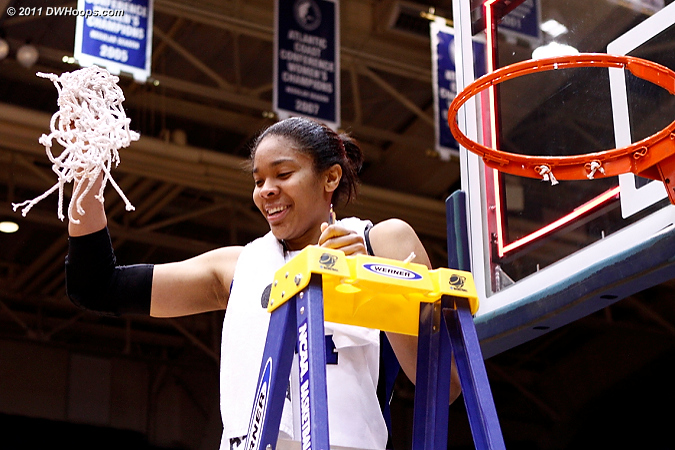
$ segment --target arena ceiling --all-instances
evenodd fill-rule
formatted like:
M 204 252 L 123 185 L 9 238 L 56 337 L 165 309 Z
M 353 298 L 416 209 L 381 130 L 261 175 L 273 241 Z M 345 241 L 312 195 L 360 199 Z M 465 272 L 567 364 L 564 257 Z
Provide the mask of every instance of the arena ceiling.
M 112 174 L 136 209 L 129 214 L 118 196 L 110 189 L 106 201 L 110 228 L 118 259 L 123 264 L 183 259 L 219 246 L 246 243 L 268 229 L 251 202 L 252 177 L 243 169 L 252 137 L 275 119 L 272 109 L 273 2 L 269 0 L 193 1 L 155 0 L 152 81 L 142 85 L 122 76 L 127 112 L 142 139 L 121 153 L 122 163 Z M 11 46 L 10 55 L 0 62 L 0 220 L 15 220 L 21 228 L 15 235 L 0 235 L 0 338 L 12 340 L 28 340 L 104 354 L 132 355 L 139 358 L 165 358 L 216 365 L 222 314 L 206 314 L 188 318 L 158 321 L 145 318 L 104 319 L 76 310 L 65 297 L 63 262 L 67 249 L 66 224 L 56 219 L 57 197 L 53 195 L 39 204 L 25 217 L 12 211 L 11 204 L 36 197 L 57 182 L 38 139 L 49 127 L 49 118 L 56 109 L 56 92 L 51 82 L 35 76 L 36 72 L 60 73 L 78 68 L 63 61 L 65 56 L 72 56 L 75 24 L 74 17 L 8 17 L 7 6 L 39 6 L 43 1 L 0 0 L 0 31 Z M 451 18 L 451 1 L 344 0 L 340 4 L 341 30 L 342 128 L 360 140 L 366 155 L 359 201 L 341 212 L 345 215 L 360 215 L 376 222 L 391 217 L 402 217 L 417 229 L 436 267 L 447 261 L 444 198 L 460 186 L 458 161 L 442 161 L 434 150 L 430 44 L 424 21 L 415 14 L 433 7 L 438 14 Z M 674 316 L 671 287 L 661 285 L 570 326 L 488 361 L 488 369 L 507 440 L 536 448 L 556 448 L 555 440 L 571 440 L 586 430 L 588 415 L 612 394 L 635 388 L 630 380 L 640 380 L 673 352 Z M 26 41 L 37 47 L 40 59 L 29 69 L 16 62 L 15 51 Z M 399 393 L 404 404 L 411 388 L 402 382 Z M 632 357 L 626 360 L 617 352 L 616 339 Z M 76 2 L 56 1 L 49 5 L 76 7 Z M 458 447 L 470 440 L 460 430 Z M 451 417 L 461 422 L 461 412 L 457 408 Z M 530 51 L 514 45 L 513 51 Z M 611 364 L 611 376 L 604 371 Z

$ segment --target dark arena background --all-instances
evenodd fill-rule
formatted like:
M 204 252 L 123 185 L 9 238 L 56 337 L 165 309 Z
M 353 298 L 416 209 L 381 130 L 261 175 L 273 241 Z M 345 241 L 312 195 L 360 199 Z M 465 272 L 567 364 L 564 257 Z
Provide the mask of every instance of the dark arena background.
M 9 8 L 78 7 L 74 0 L 0 0 L 0 43 L 7 42 L 7 54 L 0 58 L 0 222 L 15 221 L 19 231 L 0 235 L 0 450 L 20 450 L 62 446 L 71 449 L 153 449 L 216 450 L 220 442 L 219 380 L 220 338 L 224 312 L 161 320 L 135 316 L 120 318 L 101 317 L 75 308 L 65 295 L 64 260 L 68 248 L 67 223 L 57 220 L 57 194 L 50 195 L 24 217 L 10 205 L 36 197 L 58 181 L 38 139 L 49 130 L 49 118 L 58 108 L 55 86 L 35 72 L 60 73 L 78 69 L 73 63 L 76 17 L 65 15 L 9 15 Z M 121 75 L 125 110 L 142 139 L 120 152 L 121 163 L 112 175 L 136 209 L 129 213 L 113 188 L 106 191 L 106 210 L 119 264 L 175 262 L 225 245 L 243 245 L 269 230 L 250 198 L 254 183 L 246 168 L 250 142 L 260 130 L 276 121 L 273 105 L 274 2 L 270 0 L 154 0 L 151 78 L 143 84 Z M 546 450 L 601 448 L 675 448 L 672 436 L 675 359 L 675 281 L 648 288 L 592 314 L 485 360 L 485 364 L 507 449 Z M 366 155 L 357 202 L 338 211 L 338 216 L 356 215 L 377 222 L 396 216 L 409 222 L 419 234 L 435 267 L 447 266 L 445 198 L 461 187 L 459 157 L 443 157 L 435 148 L 429 13 L 453 21 L 452 0 L 342 0 L 339 4 L 340 31 L 341 127 L 359 140 Z M 586 10 L 590 3 L 603 5 L 583 41 L 587 45 L 611 26 L 617 34 L 648 13 L 627 14 L 630 2 L 607 0 L 569 0 L 567 8 Z M 402 374 L 397 380 L 392 403 L 394 450 L 411 449 L 414 386 Z M 450 408 L 448 449 L 474 449 L 462 396 Z M 528 59 L 534 44 L 499 34 L 501 59 Z M 548 121 L 568 124 L 574 105 L 561 106 Z M 558 15 L 549 2 L 540 12 L 543 19 Z M 528 146 L 537 136 L 519 135 L 519 145 Z M 473 9 L 480 10 L 479 1 L 471 1 Z

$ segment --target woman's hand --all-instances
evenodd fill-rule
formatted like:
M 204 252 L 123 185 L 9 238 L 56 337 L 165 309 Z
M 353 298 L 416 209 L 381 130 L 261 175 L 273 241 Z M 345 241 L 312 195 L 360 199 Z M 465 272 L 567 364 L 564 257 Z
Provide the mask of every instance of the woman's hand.
M 322 223 L 321 228 L 322 233 L 319 238 L 318 245 L 325 247 L 343 251 L 346 255 L 361 254 L 366 254 L 367 252 L 363 238 L 358 234 L 339 225 L 328 225 L 328 223 Z

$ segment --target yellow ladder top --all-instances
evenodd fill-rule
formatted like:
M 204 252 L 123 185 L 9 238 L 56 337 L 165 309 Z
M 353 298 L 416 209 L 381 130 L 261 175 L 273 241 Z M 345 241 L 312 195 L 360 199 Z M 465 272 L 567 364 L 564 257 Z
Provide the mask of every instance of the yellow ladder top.
M 444 295 L 467 298 L 473 315 L 478 309 L 478 299 L 473 279 L 470 272 L 442 268 L 429 270 L 425 265 L 366 255 L 346 256 L 342 251 L 316 246 L 308 246 L 276 272 L 272 286 L 268 309 L 271 312 L 307 287 L 312 274 L 321 274 L 324 305 L 324 317 L 325 321 L 359 326 L 417 336 L 419 324 L 419 306 L 421 302 L 434 303 Z

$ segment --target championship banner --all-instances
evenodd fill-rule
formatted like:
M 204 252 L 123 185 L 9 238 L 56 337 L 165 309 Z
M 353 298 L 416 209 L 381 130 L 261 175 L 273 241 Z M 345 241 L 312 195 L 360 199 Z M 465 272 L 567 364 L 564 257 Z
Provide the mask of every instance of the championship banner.
M 128 73 L 138 82 L 145 82 L 151 73 L 153 0 L 78 0 L 78 13 L 77 17 L 74 56 L 80 66 L 85 67 L 93 65 L 104 67 L 113 74 Z
M 512 11 L 500 19 L 498 26 L 499 33 L 518 39 L 530 42 L 534 46 L 540 45 L 542 40 L 540 27 L 541 21 L 541 10 L 539 0 L 525 0 Z
M 430 23 L 432 54 L 432 80 L 434 95 L 434 102 L 436 145 L 436 149 L 442 160 L 448 160 L 453 156 L 457 157 L 459 153 L 459 145 L 452 135 L 448 123 L 448 112 L 450 104 L 457 94 L 454 36 L 454 29 L 438 21 Z M 473 44 L 474 62 L 474 71 L 476 78 L 486 73 L 485 45 L 474 40 Z
M 639 12 L 646 15 L 652 15 L 659 11 L 665 7 L 665 0 L 608 0 L 612 3 L 618 4 L 634 11 Z
M 340 45 L 339 32 L 339 6 L 335 0 L 276 0 L 275 5 L 274 90 L 273 108 L 281 119 L 297 115 L 315 118 L 336 130 L 340 125 L 340 75 L 339 52 Z

